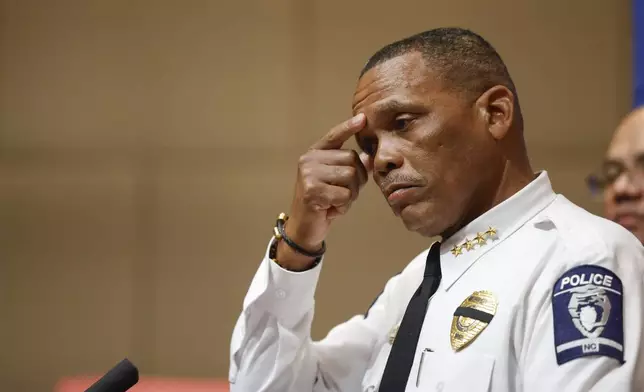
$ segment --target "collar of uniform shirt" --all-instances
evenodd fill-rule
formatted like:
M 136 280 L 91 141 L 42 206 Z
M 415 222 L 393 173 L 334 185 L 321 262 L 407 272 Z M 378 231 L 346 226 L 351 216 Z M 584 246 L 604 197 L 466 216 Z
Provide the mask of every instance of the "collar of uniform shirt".
M 441 248 L 441 260 L 450 260 L 450 264 L 457 263 L 463 266 L 458 273 L 444 275 L 444 286 L 446 290 L 481 256 L 501 243 L 552 202 L 556 197 L 551 185 L 549 177 L 546 171 L 540 171 L 535 179 L 525 187 L 512 196 L 471 222 L 442 243 Z

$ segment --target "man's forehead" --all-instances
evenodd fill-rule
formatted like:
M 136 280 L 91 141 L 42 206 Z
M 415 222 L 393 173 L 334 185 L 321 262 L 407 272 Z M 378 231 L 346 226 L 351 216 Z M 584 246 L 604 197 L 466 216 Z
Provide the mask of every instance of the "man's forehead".
M 353 98 L 352 107 L 355 109 L 371 101 L 377 100 L 395 91 L 401 92 L 405 91 L 407 95 L 416 95 L 412 92 L 429 91 L 434 83 L 435 78 L 419 52 L 410 52 L 385 61 L 368 70 L 359 80 Z
M 644 109 L 638 109 L 627 116 L 621 123 L 613 136 L 607 155 L 611 158 L 627 159 L 640 154 L 644 149 Z

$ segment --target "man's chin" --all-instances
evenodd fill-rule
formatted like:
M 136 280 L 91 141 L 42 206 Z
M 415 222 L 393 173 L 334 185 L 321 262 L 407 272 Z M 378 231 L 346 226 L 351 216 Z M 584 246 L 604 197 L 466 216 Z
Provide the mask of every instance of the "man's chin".
M 435 214 L 431 214 L 426 208 L 419 204 L 414 204 L 405 207 L 397 214 L 400 218 L 408 231 L 415 232 L 427 237 L 432 237 L 440 234 L 441 230 L 438 224 L 438 221 Z

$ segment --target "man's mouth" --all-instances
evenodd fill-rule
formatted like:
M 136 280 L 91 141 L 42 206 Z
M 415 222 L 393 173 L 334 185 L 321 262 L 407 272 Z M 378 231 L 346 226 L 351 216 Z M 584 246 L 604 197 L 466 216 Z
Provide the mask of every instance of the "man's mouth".
M 387 199 L 390 203 L 396 203 L 403 202 L 416 194 L 420 187 L 414 184 L 408 184 L 398 183 L 389 185 L 385 190 L 385 192 Z
M 615 218 L 615 222 L 626 228 L 630 230 L 636 229 L 638 225 L 640 218 L 636 214 L 628 213 L 626 214 L 618 214 Z

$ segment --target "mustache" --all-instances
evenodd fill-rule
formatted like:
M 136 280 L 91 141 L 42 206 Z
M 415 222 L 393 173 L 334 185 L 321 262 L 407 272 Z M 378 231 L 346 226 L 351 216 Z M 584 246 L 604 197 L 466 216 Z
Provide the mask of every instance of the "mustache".
M 401 184 L 418 185 L 422 185 L 422 181 L 418 178 L 413 176 L 402 173 L 398 174 L 391 174 L 384 178 L 379 185 L 381 189 L 385 189 L 389 186 L 393 184 Z
M 642 214 L 637 208 L 633 207 L 617 207 L 615 211 L 615 215 L 618 217 L 627 216 L 631 216 L 642 217 Z

